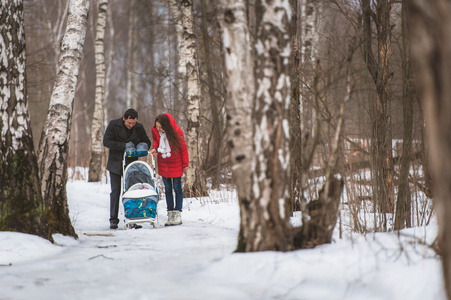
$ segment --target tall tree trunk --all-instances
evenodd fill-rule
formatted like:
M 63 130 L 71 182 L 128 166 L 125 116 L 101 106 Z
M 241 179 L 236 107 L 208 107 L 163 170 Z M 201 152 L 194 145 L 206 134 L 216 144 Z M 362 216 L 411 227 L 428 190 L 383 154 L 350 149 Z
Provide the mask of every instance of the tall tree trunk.
M 237 251 L 245 251 L 246 247 L 248 231 L 251 225 L 248 216 L 248 211 L 251 204 L 251 200 L 253 157 L 253 123 L 252 116 L 255 87 L 253 68 L 254 63 L 250 47 L 250 38 L 247 23 L 245 0 L 221 0 L 218 6 L 218 18 L 221 28 L 221 34 L 223 43 L 224 67 L 224 77 L 226 89 L 226 111 L 227 129 L 226 138 L 231 157 L 233 181 L 236 185 L 240 208 L 240 230 Z
M 132 15 L 133 17 L 131 21 L 133 30 L 132 31 L 132 37 L 131 60 L 130 65 L 132 72 L 131 78 L 132 82 L 131 94 L 132 96 L 132 106 L 138 110 L 140 110 L 139 103 L 139 99 L 138 88 L 139 84 L 138 67 L 138 45 L 137 40 L 139 36 L 138 23 L 138 13 L 134 10 Z M 132 9 L 136 6 L 133 4 Z
M 381 225 L 383 230 L 387 230 L 387 224 L 386 213 L 394 213 L 394 195 L 392 141 L 391 120 L 391 91 L 390 84 L 393 74 L 390 67 L 391 63 L 391 30 L 390 17 L 391 3 L 387 0 L 380 0 L 376 1 L 375 13 L 372 9 L 370 0 L 362 0 L 363 20 L 363 41 L 362 45 L 365 63 L 376 87 L 377 100 L 372 104 L 372 120 L 373 124 L 372 128 L 373 132 L 372 136 L 373 174 L 374 181 L 373 186 L 373 199 L 378 207 L 379 211 L 382 215 L 382 224 L 376 224 L 376 226 Z M 372 38 L 371 19 L 375 23 L 377 31 L 377 60 L 372 50 Z
M 308 171 L 312 164 L 316 146 L 319 140 L 319 129 L 316 116 L 319 111 L 313 107 L 319 108 L 318 97 L 315 93 L 315 77 L 317 77 L 315 67 L 317 60 L 318 23 L 319 7 L 317 1 L 311 0 L 302 0 L 298 2 L 300 15 L 300 24 L 297 29 L 302 29 L 299 34 L 300 52 L 299 85 L 298 89 L 299 93 L 299 109 L 300 129 L 296 128 L 292 139 L 295 139 L 294 144 L 302 148 L 297 155 L 294 168 L 297 169 L 296 181 L 299 198 L 299 203 L 302 214 L 302 218 L 304 234 L 308 235 L 310 215 L 307 200 L 304 196 L 306 193 L 307 180 L 305 175 Z
M 326 181 L 323 188 L 320 190 L 318 198 L 308 203 L 308 218 L 303 218 L 302 228 L 295 234 L 294 241 L 295 248 L 309 248 L 326 243 L 332 242 L 332 235 L 337 221 L 339 204 L 344 184 L 343 179 L 338 179 L 334 176 L 339 158 L 339 150 L 340 146 L 343 142 L 343 134 L 345 118 L 345 108 L 351 97 L 353 88 L 351 82 L 351 66 L 352 58 L 356 48 L 356 38 L 349 45 L 348 55 L 346 61 L 346 92 L 343 100 L 340 104 L 337 114 L 337 121 L 333 139 L 330 144 L 330 152 L 326 159 L 326 168 L 325 177 Z
M 407 227 L 411 227 L 411 197 L 409 185 L 409 177 L 410 163 L 412 159 L 412 144 L 413 122 L 413 110 L 415 91 L 412 85 L 413 80 L 410 61 L 410 46 L 407 37 L 408 32 L 406 16 L 406 12 L 408 4 L 406 0 L 403 0 L 401 20 L 402 24 L 402 40 L 403 44 L 402 51 L 403 85 L 403 141 L 398 190 L 398 197 L 396 205 L 395 225 L 395 229 L 399 230 Z
M 430 147 L 431 168 L 435 209 L 439 225 L 438 240 L 441 252 L 445 286 L 448 298 L 451 299 L 451 223 L 449 219 L 451 212 L 451 140 L 450 136 L 451 122 L 449 115 L 451 108 L 451 87 L 449 83 L 451 79 L 451 33 L 449 29 L 451 25 L 451 2 L 444 0 L 429 1 L 425 0 L 413 0 L 409 6 L 409 26 L 411 33 L 412 56 L 415 61 L 418 92 L 424 104 L 427 134 Z
M 0 84 L 0 208 L 0 231 L 14 231 L 34 234 L 52 240 L 45 220 L 40 187 L 37 159 L 34 148 L 28 108 L 25 65 L 26 56 L 23 5 L 23 1 L 0 0 L 0 45 L 1 53 Z
M 107 40 L 110 40 L 110 45 L 108 45 L 104 58 L 105 58 L 106 67 L 105 88 L 104 93 L 105 91 L 104 100 L 104 123 L 103 125 L 105 129 L 108 124 L 108 120 L 112 118 L 108 115 L 107 102 L 109 105 L 110 94 L 110 90 L 112 74 L 113 69 L 112 64 L 115 46 L 114 39 L 115 34 L 114 29 L 113 19 L 112 17 L 113 13 L 111 7 L 107 11 L 107 19 L 106 23 L 109 24 L 108 29 L 108 36 Z M 105 42 L 104 45 L 105 47 Z
M 250 205 L 246 212 L 248 223 L 244 237 L 245 252 L 271 250 L 286 251 L 292 249 L 292 240 L 289 221 L 289 178 L 290 166 L 289 143 L 289 108 L 291 92 L 290 87 L 290 68 L 289 63 L 291 47 L 290 42 L 290 30 L 291 12 L 288 0 L 275 2 L 257 1 L 255 10 L 257 23 L 256 46 L 256 67 L 255 72 L 257 87 L 255 96 L 254 125 L 254 152 L 255 158 L 252 176 L 252 191 Z
M 150 55 L 148 59 L 148 68 L 147 73 L 149 73 L 151 77 L 149 85 L 150 87 L 150 97 L 152 100 L 152 107 L 157 111 L 161 110 L 158 100 L 161 99 L 159 92 L 159 78 L 157 61 L 154 55 Z M 149 53 L 157 53 L 158 49 L 158 42 L 153 38 L 148 39 L 148 45 Z M 150 16 L 149 16 L 152 20 L 156 18 L 155 11 L 157 11 L 154 3 L 149 2 L 148 7 L 149 5 L 149 10 Z M 151 26 L 147 29 L 149 37 L 155 37 L 157 34 L 157 30 L 155 26 Z
M 91 139 L 91 158 L 89 168 L 89 182 L 97 182 L 101 180 L 102 172 L 102 156 L 103 146 L 102 144 L 104 116 L 103 112 L 104 106 L 105 84 L 105 51 L 104 42 L 107 12 L 108 4 L 108 0 L 101 0 L 98 5 L 98 12 L 96 30 L 95 52 L 96 70 L 96 87 L 94 111 L 92 120 Z
M 301 167 L 302 163 L 302 135 L 301 131 L 300 82 L 300 69 L 301 55 L 300 36 L 301 34 L 298 29 L 300 22 L 300 15 L 299 13 L 301 8 L 298 0 L 290 0 L 292 14 L 291 29 L 291 56 L 290 60 L 291 66 L 291 83 L 290 116 L 290 152 L 291 166 L 290 173 L 291 171 L 290 191 L 291 207 L 292 211 L 300 211 L 300 199 L 302 195 L 301 190 L 303 183 Z
M 127 75 L 126 92 L 126 108 L 132 108 L 139 109 L 133 106 L 134 97 L 133 96 L 133 71 L 134 73 L 133 67 L 134 53 L 133 49 L 134 31 L 134 18 L 135 0 L 130 0 L 129 5 L 129 12 L 128 29 L 127 52 L 127 57 L 125 69 Z
M 202 138 L 200 134 L 200 126 L 201 94 L 197 56 L 197 52 L 194 28 L 193 0 L 184 0 L 179 3 L 175 1 L 171 1 L 171 10 L 175 17 L 179 49 L 179 66 L 178 71 L 186 90 L 188 127 L 185 133 L 190 160 L 190 165 L 186 174 L 186 178 L 184 186 L 184 196 L 189 197 L 199 197 L 207 195 L 205 174 L 202 163 Z
M 55 84 L 51 98 L 49 110 L 41 138 L 39 153 L 39 159 L 42 194 L 49 221 L 50 233 L 57 233 L 77 237 L 69 217 L 66 188 L 67 178 L 67 159 L 75 91 L 80 63 L 87 27 L 87 22 L 90 6 L 90 0 L 70 0 L 66 31 L 62 39 L 60 56 Z
M 208 33 L 208 23 L 207 19 L 208 13 L 208 7 L 207 0 L 202 0 L 201 5 L 202 15 L 201 19 L 202 41 L 202 46 L 204 54 L 205 68 L 205 81 L 207 82 L 207 86 L 210 102 L 210 106 L 212 122 L 212 130 L 209 145 L 210 143 L 208 161 L 206 164 L 209 168 L 213 169 L 211 179 L 212 177 L 212 188 L 218 188 L 220 183 L 220 178 L 221 164 L 223 153 L 223 133 L 224 129 L 223 122 L 223 109 L 221 109 L 222 104 L 215 92 L 216 88 L 214 82 L 213 64 L 215 63 L 211 55 L 210 50 L 211 39 Z
M 315 64 L 317 60 L 317 44 L 318 36 L 317 27 L 318 19 L 317 21 L 319 6 L 317 0 L 301 0 L 302 4 L 300 9 L 301 13 L 301 26 L 302 30 L 301 39 L 301 78 L 300 95 L 301 123 L 301 130 L 305 137 L 310 137 L 304 141 L 311 148 L 316 135 L 317 119 L 314 107 L 318 107 L 316 95 L 314 93 Z

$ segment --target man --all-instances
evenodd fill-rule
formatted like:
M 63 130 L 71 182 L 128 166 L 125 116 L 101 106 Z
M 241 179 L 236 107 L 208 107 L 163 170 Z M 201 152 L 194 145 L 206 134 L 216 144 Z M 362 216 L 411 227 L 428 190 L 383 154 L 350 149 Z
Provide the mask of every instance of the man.
M 126 145 L 127 143 L 131 142 L 136 146 L 142 142 L 146 143 L 150 148 L 151 142 L 142 124 L 137 122 L 138 114 L 134 109 L 129 109 L 125 112 L 123 117 L 110 121 L 103 138 L 103 145 L 109 149 L 109 155 L 107 165 L 107 170 L 109 171 L 111 188 L 110 199 L 110 229 L 117 229 L 119 221 L 118 217 L 119 201 L 121 190 L 122 162 Z M 126 158 L 126 164 L 127 164 L 138 159 L 136 158 Z

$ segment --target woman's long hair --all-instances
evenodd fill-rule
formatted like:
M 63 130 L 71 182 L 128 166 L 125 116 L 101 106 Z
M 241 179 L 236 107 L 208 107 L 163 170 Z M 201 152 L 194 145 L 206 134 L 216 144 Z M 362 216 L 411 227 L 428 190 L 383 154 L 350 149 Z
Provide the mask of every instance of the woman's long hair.
M 163 114 L 161 114 L 156 117 L 154 125 L 155 129 L 156 127 L 156 123 L 159 122 L 165 133 L 172 150 L 176 153 L 179 152 L 180 148 L 180 140 L 178 135 L 171 123 L 167 115 Z

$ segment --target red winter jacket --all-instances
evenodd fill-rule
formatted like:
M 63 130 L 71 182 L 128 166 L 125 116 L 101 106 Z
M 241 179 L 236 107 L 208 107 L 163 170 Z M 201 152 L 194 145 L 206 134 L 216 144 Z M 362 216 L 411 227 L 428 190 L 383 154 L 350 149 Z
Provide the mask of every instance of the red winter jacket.
M 177 133 L 180 137 L 180 151 L 176 153 L 171 147 L 171 156 L 169 157 L 163 158 L 161 153 L 157 151 L 158 172 L 160 176 L 168 178 L 175 178 L 183 176 L 183 168 L 189 166 L 189 159 L 187 147 L 182 130 L 178 127 L 173 117 L 169 113 L 164 113 L 169 119 L 173 127 Z M 152 128 L 153 144 L 153 148 L 158 149 L 160 141 L 160 135 L 158 131 L 153 124 Z

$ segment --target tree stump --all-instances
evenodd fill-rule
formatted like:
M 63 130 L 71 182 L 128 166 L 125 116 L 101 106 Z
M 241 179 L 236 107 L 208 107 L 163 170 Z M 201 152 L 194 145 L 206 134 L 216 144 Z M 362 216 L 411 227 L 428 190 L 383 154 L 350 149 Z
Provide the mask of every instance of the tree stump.
M 309 210 L 310 219 L 307 223 L 302 225 L 301 229 L 295 233 L 294 244 L 296 248 L 312 248 L 319 245 L 331 242 L 333 230 L 337 221 L 340 198 L 344 184 L 343 180 L 338 180 L 331 175 L 322 190 L 320 191 L 318 199 L 312 201 L 307 205 Z

